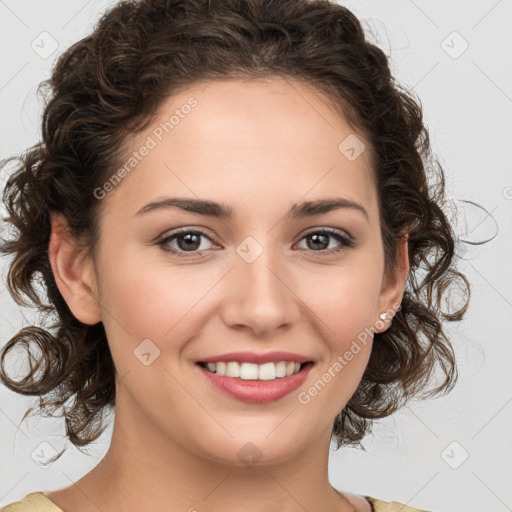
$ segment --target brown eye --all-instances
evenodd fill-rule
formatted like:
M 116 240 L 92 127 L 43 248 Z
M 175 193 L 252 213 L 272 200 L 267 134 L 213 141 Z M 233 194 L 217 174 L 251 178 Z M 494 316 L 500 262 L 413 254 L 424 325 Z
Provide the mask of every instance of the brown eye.
M 308 240 L 307 245 L 307 250 L 314 252 L 328 253 L 329 254 L 348 249 L 355 246 L 355 241 L 340 231 L 329 229 L 323 229 L 310 232 L 305 235 L 302 240 Z M 339 248 L 329 248 L 332 239 L 336 240 L 339 244 Z
M 165 250 L 177 255 L 179 257 L 188 257 L 187 253 L 191 253 L 190 256 L 201 254 L 206 248 L 204 247 L 200 250 L 198 250 L 201 245 L 202 238 L 205 238 L 211 241 L 211 240 L 206 234 L 199 230 L 182 230 L 170 234 L 157 243 Z M 175 246 L 170 246 L 171 242 L 175 242 Z

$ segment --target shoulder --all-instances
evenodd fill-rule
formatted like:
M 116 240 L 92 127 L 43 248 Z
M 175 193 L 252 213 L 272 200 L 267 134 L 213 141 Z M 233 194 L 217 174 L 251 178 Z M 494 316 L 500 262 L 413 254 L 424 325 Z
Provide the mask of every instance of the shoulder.
M 388 502 L 374 498 L 370 496 L 365 496 L 372 504 L 375 512 L 430 512 L 425 510 L 411 507 L 396 501 Z
M 19 501 L 7 505 L 0 509 L 0 512 L 64 512 L 59 508 L 41 492 L 34 492 L 27 495 Z
M 428 511 L 411 507 L 396 501 L 388 502 L 365 495 L 360 495 L 344 491 L 345 492 L 336 491 L 346 498 L 357 512 L 430 512 Z
M 345 491 L 344 492 L 336 491 L 349 501 L 350 504 L 354 507 L 357 512 L 373 512 L 371 506 L 366 498 L 360 495 L 353 493 Z

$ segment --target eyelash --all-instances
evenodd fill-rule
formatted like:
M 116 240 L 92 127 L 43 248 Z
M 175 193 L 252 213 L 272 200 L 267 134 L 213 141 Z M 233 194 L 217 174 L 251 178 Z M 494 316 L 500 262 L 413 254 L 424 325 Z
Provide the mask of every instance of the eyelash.
M 329 235 L 342 244 L 341 248 L 315 251 L 316 250 L 306 249 L 309 253 L 321 253 L 321 255 L 330 255 L 344 251 L 354 247 L 356 243 L 353 239 L 345 235 L 340 231 L 330 228 L 322 228 L 307 233 L 301 238 L 301 242 L 305 238 L 312 235 L 320 233 Z M 160 240 L 158 244 L 163 249 L 179 257 L 193 257 L 204 252 L 202 251 L 187 251 L 178 250 L 169 248 L 168 243 L 181 235 L 190 234 L 199 234 L 214 242 L 206 233 L 199 229 L 192 230 L 187 228 L 173 233 Z

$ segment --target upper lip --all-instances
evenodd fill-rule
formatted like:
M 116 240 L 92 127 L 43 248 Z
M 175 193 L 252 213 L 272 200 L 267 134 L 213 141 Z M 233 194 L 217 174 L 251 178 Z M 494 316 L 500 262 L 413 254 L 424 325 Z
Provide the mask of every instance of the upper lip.
M 298 354 L 282 351 L 275 351 L 262 354 L 251 352 L 233 352 L 205 358 L 198 360 L 197 362 L 213 363 L 220 362 L 227 362 L 231 361 L 246 362 L 257 364 L 262 364 L 270 362 L 289 361 L 301 363 L 304 363 L 312 361 L 312 359 Z

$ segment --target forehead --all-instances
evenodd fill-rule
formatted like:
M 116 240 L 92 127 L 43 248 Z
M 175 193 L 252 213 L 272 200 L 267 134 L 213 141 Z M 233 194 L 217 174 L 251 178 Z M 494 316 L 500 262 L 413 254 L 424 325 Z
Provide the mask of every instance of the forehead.
M 224 202 L 250 200 L 260 196 L 262 207 L 265 199 L 279 203 L 343 194 L 368 204 L 376 201 L 370 166 L 370 148 L 362 136 L 357 134 L 324 94 L 309 84 L 279 77 L 261 79 L 230 79 L 196 83 L 167 98 L 159 107 L 158 114 L 147 128 L 129 141 L 126 151 L 126 159 L 145 145 L 150 147 L 112 196 L 123 195 L 125 205 L 140 203 L 139 198 L 150 198 L 164 194 L 196 196 L 208 199 L 222 196 Z M 347 153 L 347 145 L 354 147 L 359 154 Z

